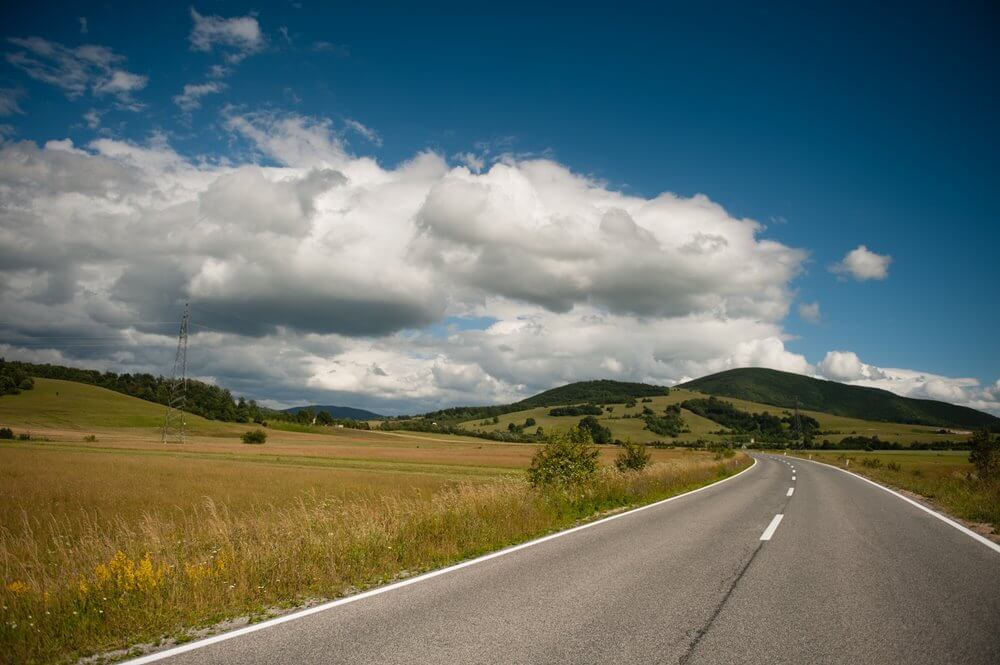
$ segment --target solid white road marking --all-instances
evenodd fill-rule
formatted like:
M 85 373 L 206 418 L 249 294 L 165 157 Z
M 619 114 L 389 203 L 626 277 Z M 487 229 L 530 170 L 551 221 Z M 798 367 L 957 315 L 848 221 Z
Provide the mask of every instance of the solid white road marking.
M 790 496 L 789 497 L 793 495 L 794 489 L 795 488 L 791 487 L 787 490 L 787 492 L 786 496 Z
M 738 477 L 756 467 L 757 460 L 753 457 L 753 464 L 738 473 L 697 489 L 617 514 L 484 555 L 479 557 L 347 597 L 339 599 L 255 624 L 200 640 L 191 642 L 124 662 L 124 665 L 141 665 L 158 661 L 214 644 L 281 624 L 421 582 L 442 575 L 494 559 L 561 537 L 650 509 L 675 500 L 698 493 Z
M 1000 554 L 1000 545 L 990 540 L 942 514 L 935 511 L 891 489 L 857 474 L 826 463 L 810 459 L 811 463 L 823 465 L 852 476 L 892 494 L 908 503 L 933 516 Z
M 783 514 L 777 514 L 772 520 L 759 539 L 762 541 L 769 541 L 773 535 L 783 518 Z

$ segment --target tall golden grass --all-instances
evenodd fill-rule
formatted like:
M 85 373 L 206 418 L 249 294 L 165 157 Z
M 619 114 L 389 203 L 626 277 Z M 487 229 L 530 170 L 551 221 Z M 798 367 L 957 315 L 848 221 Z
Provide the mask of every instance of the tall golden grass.
M 148 515 L 137 523 L 79 515 L 42 518 L 23 513 L 19 526 L 0 529 L 0 660 L 13 663 L 56 662 L 167 637 L 184 640 L 185 630 L 240 616 L 261 617 L 274 608 L 294 606 L 313 599 L 334 597 L 520 542 L 612 509 L 664 498 L 732 474 L 750 463 L 742 454 L 731 460 L 713 460 L 703 457 L 657 464 L 638 474 L 603 469 L 594 482 L 571 493 L 535 491 L 522 479 L 502 479 L 486 484 L 462 484 L 439 491 L 430 497 L 370 496 L 349 499 L 307 495 L 289 505 L 261 506 L 237 512 L 212 502 L 171 517 Z

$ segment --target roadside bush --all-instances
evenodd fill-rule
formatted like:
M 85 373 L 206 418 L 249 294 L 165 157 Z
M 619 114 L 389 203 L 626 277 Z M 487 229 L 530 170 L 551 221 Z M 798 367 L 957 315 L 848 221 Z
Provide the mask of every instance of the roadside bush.
M 728 459 L 731 458 L 735 455 L 735 451 L 727 444 L 718 442 L 713 442 L 706 445 L 707 450 L 714 453 L 714 460 Z
M 897 462 L 891 461 L 886 464 L 886 469 L 889 471 L 900 472 L 902 468 Z
M 267 434 L 263 429 L 256 429 L 245 432 L 241 436 L 241 440 L 247 444 L 262 444 L 266 442 Z
M 530 483 L 537 488 L 553 488 L 565 489 L 582 485 L 591 480 L 597 472 L 599 450 L 593 445 L 590 433 L 577 427 L 564 432 L 559 431 L 546 434 L 545 445 L 540 448 L 533 457 L 527 473 Z
M 622 449 L 616 458 L 615 463 L 616 468 L 621 472 L 634 471 L 641 471 L 649 464 L 651 457 L 644 444 L 640 443 L 634 443 L 629 439 L 622 443 Z
M 1000 479 L 1000 439 L 991 439 L 989 431 L 984 428 L 974 433 L 970 441 L 970 447 L 969 462 L 975 466 L 979 479 L 985 482 Z
M 18 434 L 18 440 L 23 441 L 27 441 L 31 439 L 30 433 L 25 432 Z
M 97 442 L 98 439 L 97 439 L 96 435 L 91 434 L 83 437 L 84 442 Z
M 14 439 L 14 435 L 13 431 L 9 428 L 3 427 L 5 428 L 0 428 L 0 439 L 9 440 Z
M 861 460 L 861 465 L 867 468 L 875 469 L 882 468 L 883 464 L 880 458 L 866 458 Z

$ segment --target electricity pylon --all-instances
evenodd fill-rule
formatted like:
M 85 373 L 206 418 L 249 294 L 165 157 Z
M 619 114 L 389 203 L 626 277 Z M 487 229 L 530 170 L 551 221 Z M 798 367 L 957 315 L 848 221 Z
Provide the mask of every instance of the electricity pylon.
M 168 387 L 168 395 L 162 437 L 162 443 L 185 443 L 185 414 L 184 409 L 186 405 L 186 356 L 188 337 L 189 309 L 189 303 L 185 303 L 179 334 L 178 342 L 172 374 Z

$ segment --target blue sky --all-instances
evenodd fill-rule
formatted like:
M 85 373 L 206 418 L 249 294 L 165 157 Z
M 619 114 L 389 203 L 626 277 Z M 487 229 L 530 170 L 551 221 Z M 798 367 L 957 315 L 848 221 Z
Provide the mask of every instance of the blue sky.
M 2 23 L 6 60 L 0 66 L 0 83 L 20 110 L 0 119 L 8 142 L 70 139 L 78 149 L 100 139 L 150 146 L 151 136 L 185 159 L 230 165 L 295 166 L 226 122 L 237 115 L 269 114 L 328 120 L 347 153 L 392 168 L 429 149 L 453 166 L 465 152 L 484 160 L 547 158 L 614 191 L 646 199 L 668 191 L 684 198 L 703 193 L 735 219 L 752 218 L 766 227 L 758 236 L 807 253 L 796 275 L 783 283 L 791 294 L 788 316 L 776 318 L 786 349 L 816 366 L 829 351 L 851 351 L 873 368 L 902 368 L 948 377 L 975 377 L 985 387 L 1000 378 L 997 296 L 997 126 L 995 120 L 996 14 L 984 5 L 775 7 L 766 12 L 737 3 L 706 6 L 505 5 L 503 12 L 446 3 L 428 9 L 402 5 L 331 6 L 325 3 L 194 3 L 200 19 L 253 19 L 261 34 L 251 45 L 208 34 L 203 50 L 197 43 L 191 6 L 76 3 L 41 13 L 31 6 L 4 6 Z M 67 47 L 100 44 L 123 58 L 110 65 L 147 78 L 131 90 L 98 92 L 92 81 L 78 95 L 33 74 L 9 54 L 23 52 L 29 36 Z M 891 258 L 885 277 L 864 279 L 830 269 L 858 246 Z M 487 327 L 499 319 L 493 311 L 449 311 L 424 332 Z M 218 85 L 185 111 L 175 99 L 186 85 Z M 818 302 L 818 320 L 804 320 L 798 306 Z

